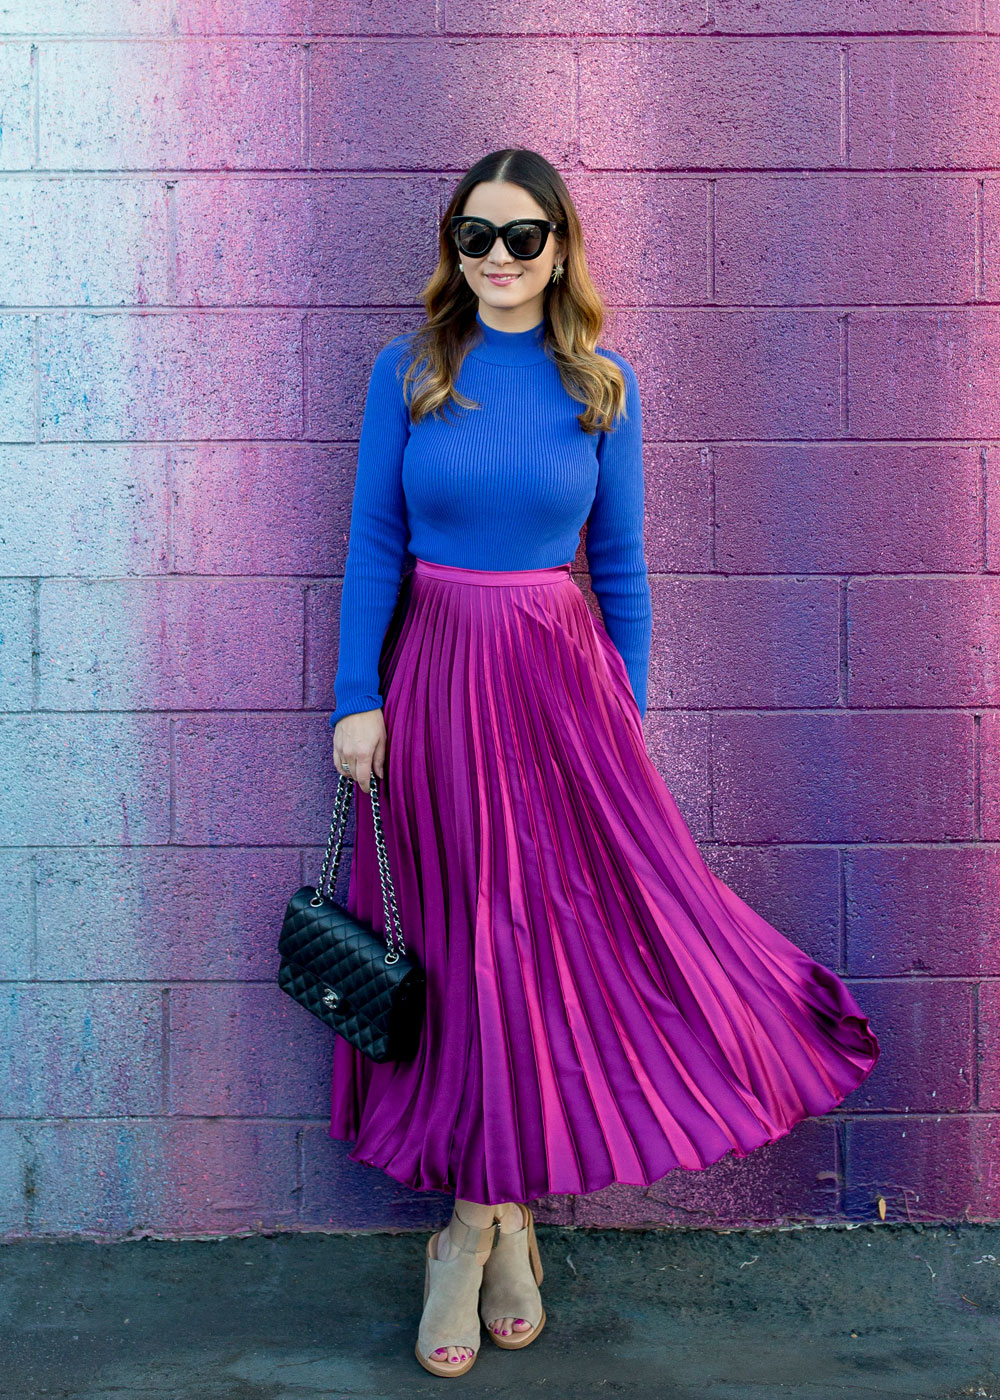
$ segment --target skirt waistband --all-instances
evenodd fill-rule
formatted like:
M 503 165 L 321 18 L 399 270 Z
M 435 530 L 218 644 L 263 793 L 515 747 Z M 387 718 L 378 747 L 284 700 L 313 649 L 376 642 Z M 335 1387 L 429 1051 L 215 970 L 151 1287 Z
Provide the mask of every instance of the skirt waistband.
M 556 583 L 569 578 L 571 571 L 571 561 L 560 565 L 521 570 L 488 570 L 447 565 L 416 557 L 414 572 L 461 584 L 488 586 L 519 586 Z

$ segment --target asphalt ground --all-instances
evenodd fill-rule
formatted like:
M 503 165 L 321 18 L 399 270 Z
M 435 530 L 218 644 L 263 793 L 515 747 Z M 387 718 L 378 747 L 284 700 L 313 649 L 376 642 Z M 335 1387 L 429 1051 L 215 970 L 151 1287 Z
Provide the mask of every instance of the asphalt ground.
M 795 1400 L 1000 1397 L 1000 1225 L 879 1224 L 780 1229 L 635 1231 L 538 1226 L 548 1323 L 536 1342 L 521 1352 L 501 1351 L 486 1336 L 472 1371 L 455 1379 L 431 1376 L 412 1354 L 422 1302 L 424 1246 L 430 1232 L 256 1235 L 222 1240 L 10 1243 L 0 1247 L 0 1394 L 23 1399 L 66 1397 L 81 1400 L 289 1400 L 338 1397 L 390 1400 L 443 1394 L 564 1400 L 621 1395 L 669 1400 Z

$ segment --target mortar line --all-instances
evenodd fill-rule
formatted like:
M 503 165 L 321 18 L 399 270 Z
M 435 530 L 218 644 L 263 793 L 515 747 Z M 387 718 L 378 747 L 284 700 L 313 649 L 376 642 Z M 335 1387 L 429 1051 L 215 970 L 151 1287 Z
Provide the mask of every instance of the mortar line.
M 971 1106 L 979 1109 L 980 1079 L 979 1071 L 980 1057 L 980 984 L 976 981 L 972 982 L 972 1002 L 973 1024 L 970 1091 L 972 1102 Z
M 989 502 L 988 497 L 989 483 L 988 466 L 989 446 L 981 443 L 979 451 L 980 480 L 979 485 L 979 548 L 982 572 L 989 572 L 988 552 L 989 538 Z
M 153 301 L 107 302 L 52 301 L 44 305 L 45 314 L 76 313 L 124 320 L 137 312 L 146 317 L 208 318 L 225 314 L 233 320 L 258 316 L 262 311 L 278 315 L 300 313 L 339 315 L 354 312 L 372 314 L 372 307 L 363 303 L 327 301 L 310 302 L 275 299 L 264 305 L 204 301 L 179 304 Z M 836 311 L 846 315 L 854 311 L 908 314 L 914 313 L 949 314 L 1000 308 L 999 297 L 978 303 L 947 301 L 904 302 L 896 301 L 859 301 L 849 305 L 835 301 L 730 301 L 725 303 L 701 301 L 651 301 L 644 305 L 627 301 L 609 303 L 615 312 L 672 312 L 679 316 L 702 311 L 733 317 L 748 313 L 771 314 L 779 312 L 826 313 Z M 415 314 L 414 304 L 379 304 L 376 310 L 382 316 Z M 26 315 L 39 311 L 38 303 L 10 302 L 4 306 L 4 314 Z M 301 182 L 309 172 L 293 172 L 293 178 Z
M 844 1219 L 847 1214 L 848 1186 L 847 1172 L 848 1168 L 847 1131 L 849 1119 L 836 1119 L 834 1125 L 836 1184 L 836 1208 L 839 1216 Z
M 42 419 L 40 349 L 40 313 L 36 312 L 31 316 L 32 399 L 33 423 L 33 439 L 35 444 L 40 444 L 42 439 Z
M 709 574 L 720 572 L 717 557 L 717 460 L 714 445 L 708 444 L 699 448 L 703 463 L 708 467 L 709 491 L 709 545 Z
M 221 851 L 237 853 L 242 855 L 296 851 L 301 848 L 293 842 L 262 843 L 256 844 L 245 842 L 226 843 L 221 841 L 214 844 L 196 843 L 182 843 L 185 853 L 207 855 Z M 0 852 L 58 851 L 62 853 L 119 853 L 122 849 L 121 843 L 98 842 L 92 843 L 66 842 L 57 844 L 32 844 L 0 843 Z M 750 850 L 801 852 L 827 849 L 831 843 L 829 838 L 804 839 L 782 838 L 756 840 L 742 837 L 739 844 Z M 898 852 L 904 854 L 916 851 L 954 851 L 956 839 L 932 838 L 925 840 L 913 839 L 879 840 L 878 847 L 881 852 Z M 859 837 L 854 839 L 846 838 L 839 843 L 847 852 L 872 850 L 871 838 Z M 152 841 L 132 843 L 128 847 L 129 852 L 161 852 L 168 843 Z M 659 709 L 658 713 L 680 716 L 709 715 L 709 711 L 678 707 Z M 749 712 L 718 710 L 715 714 L 787 715 L 789 711 L 779 710 Z M 307 842 L 303 848 L 321 861 L 324 848 L 322 842 Z M 988 849 L 1000 852 L 1000 838 L 982 837 L 981 844 Z M 842 717 L 849 712 L 805 710 L 795 712 L 810 717 L 818 713 Z M 346 861 L 350 843 L 345 836 L 343 861 Z M 29 711 L 11 711 L 7 714 L 29 715 Z M 300 710 L 289 710 L 287 715 L 300 715 Z M 0 977 L 0 983 L 19 980 Z M 206 979 L 187 979 L 173 978 L 175 982 Z M 110 712 L 92 712 L 105 717 Z M 854 713 L 872 713 L 868 709 Z M 909 711 L 916 716 L 923 711 Z M 325 711 L 317 710 L 317 717 Z M 956 709 L 955 714 L 966 713 Z
M 179 254 L 177 238 L 177 178 L 165 180 L 167 237 L 167 295 L 169 299 L 168 305 L 179 308 L 178 277 L 178 260 Z
M 167 844 L 176 844 L 175 760 L 176 756 L 175 731 L 176 718 L 171 715 L 168 719 L 168 827 Z
M 967 1108 L 925 1108 L 907 1111 L 899 1108 L 849 1110 L 836 1106 L 824 1113 L 810 1116 L 845 1123 L 936 1123 L 943 1119 L 982 1119 L 987 1122 L 995 1122 L 997 1111 L 975 1106 Z M 172 1121 L 245 1124 L 285 1124 L 330 1125 L 329 1111 L 318 1111 L 312 1116 L 301 1113 L 283 1115 L 276 1113 L 243 1113 L 235 1111 L 225 1113 L 197 1112 L 180 1112 L 169 1115 Z M 21 1113 L 3 1118 L 2 1122 L 60 1126 L 68 1121 L 87 1124 L 104 1123 L 119 1123 L 127 1125 L 133 1122 L 160 1123 L 164 1117 L 158 1110 L 142 1113 L 45 1113 L 34 1115 Z
M 313 47 L 311 42 L 306 42 L 303 46 L 303 61 L 301 75 L 301 98 L 302 130 L 300 148 L 300 165 L 307 171 L 312 171 L 312 142 L 311 121 L 313 84 L 312 63 Z
M 763 714 L 789 719 L 822 715 L 843 718 L 846 713 L 844 707 L 835 703 L 773 705 L 768 708 L 750 703 L 726 705 L 720 701 L 710 704 L 678 704 L 662 708 L 677 714 L 714 714 L 756 718 Z M 255 705 L 242 709 L 235 705 L 215 707 L 190 705 L 169 712 L 172 719 L 197 717 L 207 719 L 292 717 L 301 714 L 298 704 Z M 945 703 L 921 705 L 915 702 L 911 704 L 873 704 L 853 713 L 890 720 L 907 716 L 915 718 L 972 714 L 973 704 Z M 108 720 L 116 715 L 130 719 L 139 716 L 150 718 L 169 713 L 151 705 L 140 705 L 129 708 L 111 706 L 88 712 Z M 264 849 L 286 849 L 295 843 L 287 841 L 242 841 L 231 843 L 234 848 L 257 850 Z M 113 843 L 67 841 L 59 843 L 62 848 L 92 850 L 102 848 L 118 849 Z M 77 716 L 82 711 L 56 706 L 47 706 L 46 714 L 67 717 Z M 0 840 L 0 850 L 51 844 Z M 737 580 L 741 578 L 768 579 L 769 575 L 729 575 L 722 571 L 717 577 Z M 193 843 L 191 849 L 219 849 L 218 843 Z M 29 715 L 31 711 L 23 707 L 6 711 L 10 715 Z M 692 576 L 679 573 L 653 576 L 682 580 Z M 317 717 L 326 707 L 318 704 L 308 707 Z M 931 574 L 926 576 L 937 581 L 948 580 L 948 574 Z M 920 843 L 932 846 L 948 844 L 936 838 Z M 138 847 L 159 845 L 156 841 L 134 843 Z M 183 576 L 194 580 L 209 576 L 192 574 Z M 813 844 L 789 839 L 787 845 Z M 905 581 L 913 575 L 898 575 L 898 581 Z M 892 843 L 880 839 L 879 844 L 883 848 Z M 227 576 L 210 575 L 213 581 Z M 711 575 L 703 574 L 694 577 L 709 579 Z M 100 576 L 103 583 L 111 576 Z M 157 582 L 161 576 L 150 575 Z M 134 575 L 126 581 L 135 582 Z M 911 844 L 908 840 L 896 844 Z M 784 577 L 775 573 L 774 579 Z
M 850 576 L 845 576 L 839 580 L 838 599 L 838 708 L 848 709 L 850 705 L 849 641 L 849 614 L 850 596 L 849 592 Z
M 842 166 L 849 167 L 851 159 L 850 138 L 850 47 L 845 44 L 839 47 L 839 79 L 840 99 L 839 122 L 839 150 Z
M 850 435 L 849 366 L 849 341 L 850 311 L 845 311 L 838 317 L 839 339 L 839 365 L 838 370 L 839 386 L 839 430 L 842 438 Z
M 926 164 L 840 168 L 832 164 L 784 166 L 756 165 L 691 165 L 669 168 L 631 164 L 626 168 L 595 163 L 584 166 L 588 174 L 635 178 L 648 175 L 665 182 L 687 185 L 699 178 L 736 182 L 752 176 L 788 183 L 853 181 L 860 176 L 881 182 L 896 181 L 902 175 L 937 181 L 962 184 L 970 178 L 990 178 L 1000 172 L 1000 164 L 973 162 L 960 167 Z M 221 172 L 230 183 L 300 181 L 306 172 L 295 166 L 278 167 L 249 165 L 222 169 L 217 166 L 149 166 L 110 167 L 94 165 L 60 166 L 53 164 L 37 169 L 27 167 L 2 171 L 4 182 L 29 181 L 120 184 L 125 179 L 139 183 L 162 183 L 169 179 L 191 178 L 218 179 Z M 348 177 L 353 183 L 374 183 L 388 178 L 416 184 L 437 177 L 451 181 L 465 172 L 442 165 L 435 171 L 427 167 L 371 164 L 362 170 L 354 166 L 323 165 L 310 170 L 317 181 Z M 919 303 L 905 301 L 897 304 L 906 309 L 917 307 Z M 936 305 L 952 307 L 963 304 L 947 300 Z M 379 309 L 392 309 L 388 303 L 380 303 Z M 677 303 L 678 307 L 690 306 L 689 300 Z M 878 301 L 879 309 L 893 303 Z M 85 309 L 91 309 L 94 303 L 84 303 Z M 120 301 L 109 305 L 121 307 Z
M 40 45 L 32 42 L 29 57 L 31 76 L 31 123 L 32 137 L 31 170 L 36 170 L 40 165 L 40 64 L 41 50 Z
M 296 1198 L 296 1218 L 301 1220 L 303 1216 L 304 1184 L 305 1176 L 305 1164 L 304 1141 L 306 1129 L 305 1125 L 300 1124 L 295 1133 L 295 1183 L 292 1191 Z
M 33 982 L 37 981 L 38 965 L 38 868 L 39 852 L 31 851 L 28 856 L 29 878 L 29 980 Z
M 308 441 L 306 436 L 309 420 L 310 324 L 310 313 L 304 310 L 300 316 L 299 328 L 300 332 L 300 427 L 296 438 L 288 441 Z
M 841 976 L 848 976 L 848 949 L 847 942 L 848 908 L 847 869 L 846 852 L 839 842 L 835 847 L 837 862 L 838 884 L 838 948 L 839 970 Z
M 173 444 L 168 444 L 165 449 L 163 463 L 167 502 L 165 526 L 166 534 L 167 576 L 178 574 L 176 555 L 174 519 L 175 512 L 174 499 L 176 480 L 174 449 Z
M 165 1116 L 169 1116 L 171 1099 L 170 1070 L 170 1044 L 171 1034 L 170 1005 L 170 987 L 163 987 L 161 991 L 161 1095 L 161 1113 Z
M 36 711 L 41 709 L 41 678 L 40 671 L 41 649 L 40 616 L 41 589 L 42 581 L 41 577 L 35 577 L 30 580 L 31 597 L 30 620 L 30 660 L 31 710 Z
M 307 581 L 302 589 L 301 648 L 301 673 L 300 696 L 301 703 L 303 710 L 308 709 L 307 699 L 309 666 L 309 644 L 310 622 L 312 614 L 312 585 Z
M 574 67 L 574 109 L 573 113 L 574 133 L 574 164 L 577 169 L 583 168 L 581 149 L 581 123 L 580 116 L 582 108 L 582 56 L 580 39 L 577 35 L 572 42 L 572 55 Z
M 973 792 L 973 825 L 972 840 L 979 842 L 983 839 L 982 795 L 982 743 L 981 726 L 982 714 L 973 713 L 973 741 L 972 764 Z
M 25 1235 L 36 1236 L 38 1154 L 37 1145 L 33 1136 L 28 1134 L 21 1138 L 24 1143 L 24 1154 L 22 1177 L 22 1194 L 24 1207 L 23 1216 Z
M 41 36 L 45 42 L 68 46 L 154 43 L 174 39 L 177 46 L 193 47 L 204 40 L 268 42 L 274 47 L 314 40 L 329 44 L 362 42 L 387 48 L 409 46 L 444 33 L 436 29 L 372 30 L 360 33 L 356 30 L 318 27 L 308 23 L 281 31 L 245 27 L 190 30 L 180 33 L 175 4 L 164 30 L 51 31 Z M 626 44 L 645 39 L 678 46 L 709 37 L 726 41 L 730 46 L 780 40 L 807 41 L 829 48 L 843 40 L 843 33 L 826 29 L 792 28 L 718 30 L 713 0 L 704 0 L 705 18 L 696 27 L 672 32 L 649 28 L 589 28 L 583 36 L 589 41 L 616 41 Z M 875 47 L 890 41 L 901 46 L 952 45 L 965 46 L 978 42 L 987 30 L 985 0 L 978 0 L 972 29 L 857 30 L 849 33 L 850 42 Z M 514 36 L 528 47 L 553 39 L 574 39 L 581 31 L 552 27 Z M 506 40 L 512 35 L 496 28 L 469 29 L 448 36 L 466 40 Z M 0 42 L 28 42 L 32 36 L 21 31 L 0 29 Z M 712 25 L 716 32 L 706 35 L 704 25 Z

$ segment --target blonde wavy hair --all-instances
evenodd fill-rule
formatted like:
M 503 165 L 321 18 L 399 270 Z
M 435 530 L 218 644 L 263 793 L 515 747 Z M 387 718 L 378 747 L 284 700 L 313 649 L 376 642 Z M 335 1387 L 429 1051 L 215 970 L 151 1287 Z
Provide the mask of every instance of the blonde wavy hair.
M 620 366 L 594 350 L 606 319 L 604 303 L 591 278 L 586 263 L 581 222 L 562 177 L 544 157 L 526 148 L 504 148 L 483 157 L 458 182 L 439 225 L 439 261 L 421 295 L 426 311 L 426 323 L 410 334 L 413 356 L 403 379 L 404 392 L 410 384 L 409 411 L 414 424 L 425 414 L 443 410 L 448 401 L 472 409 L 480 406 L 454 388 L 463 357 L 475 338 L 478 300 L 459 268 L 459 254 L 450 229 L 451 216 L 464 212 L 464 203 L 472 189 L 481 182 L 502 181 L 515 184 L 527 191 L 558 226 L 557 236 L 565 241 L 563 276 L 546 287 L 544 346 L 557 366 L 568 394 L 585 406 L 576 419 L 587 434 L 607 429 L 625 409 L 626 385 Z

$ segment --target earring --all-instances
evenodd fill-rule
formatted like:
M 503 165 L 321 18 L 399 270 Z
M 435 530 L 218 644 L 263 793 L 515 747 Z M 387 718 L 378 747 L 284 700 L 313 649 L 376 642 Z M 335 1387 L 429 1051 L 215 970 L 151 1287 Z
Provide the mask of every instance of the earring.
M 556 282 L 563 276 L 564 266 L 562 262 L 556 264 L 551 275 L 551 281 Z
M 459 261 L 458 264 L 458 268 L 460 272 L 464 271 L 463 265 L 461 261 Z

